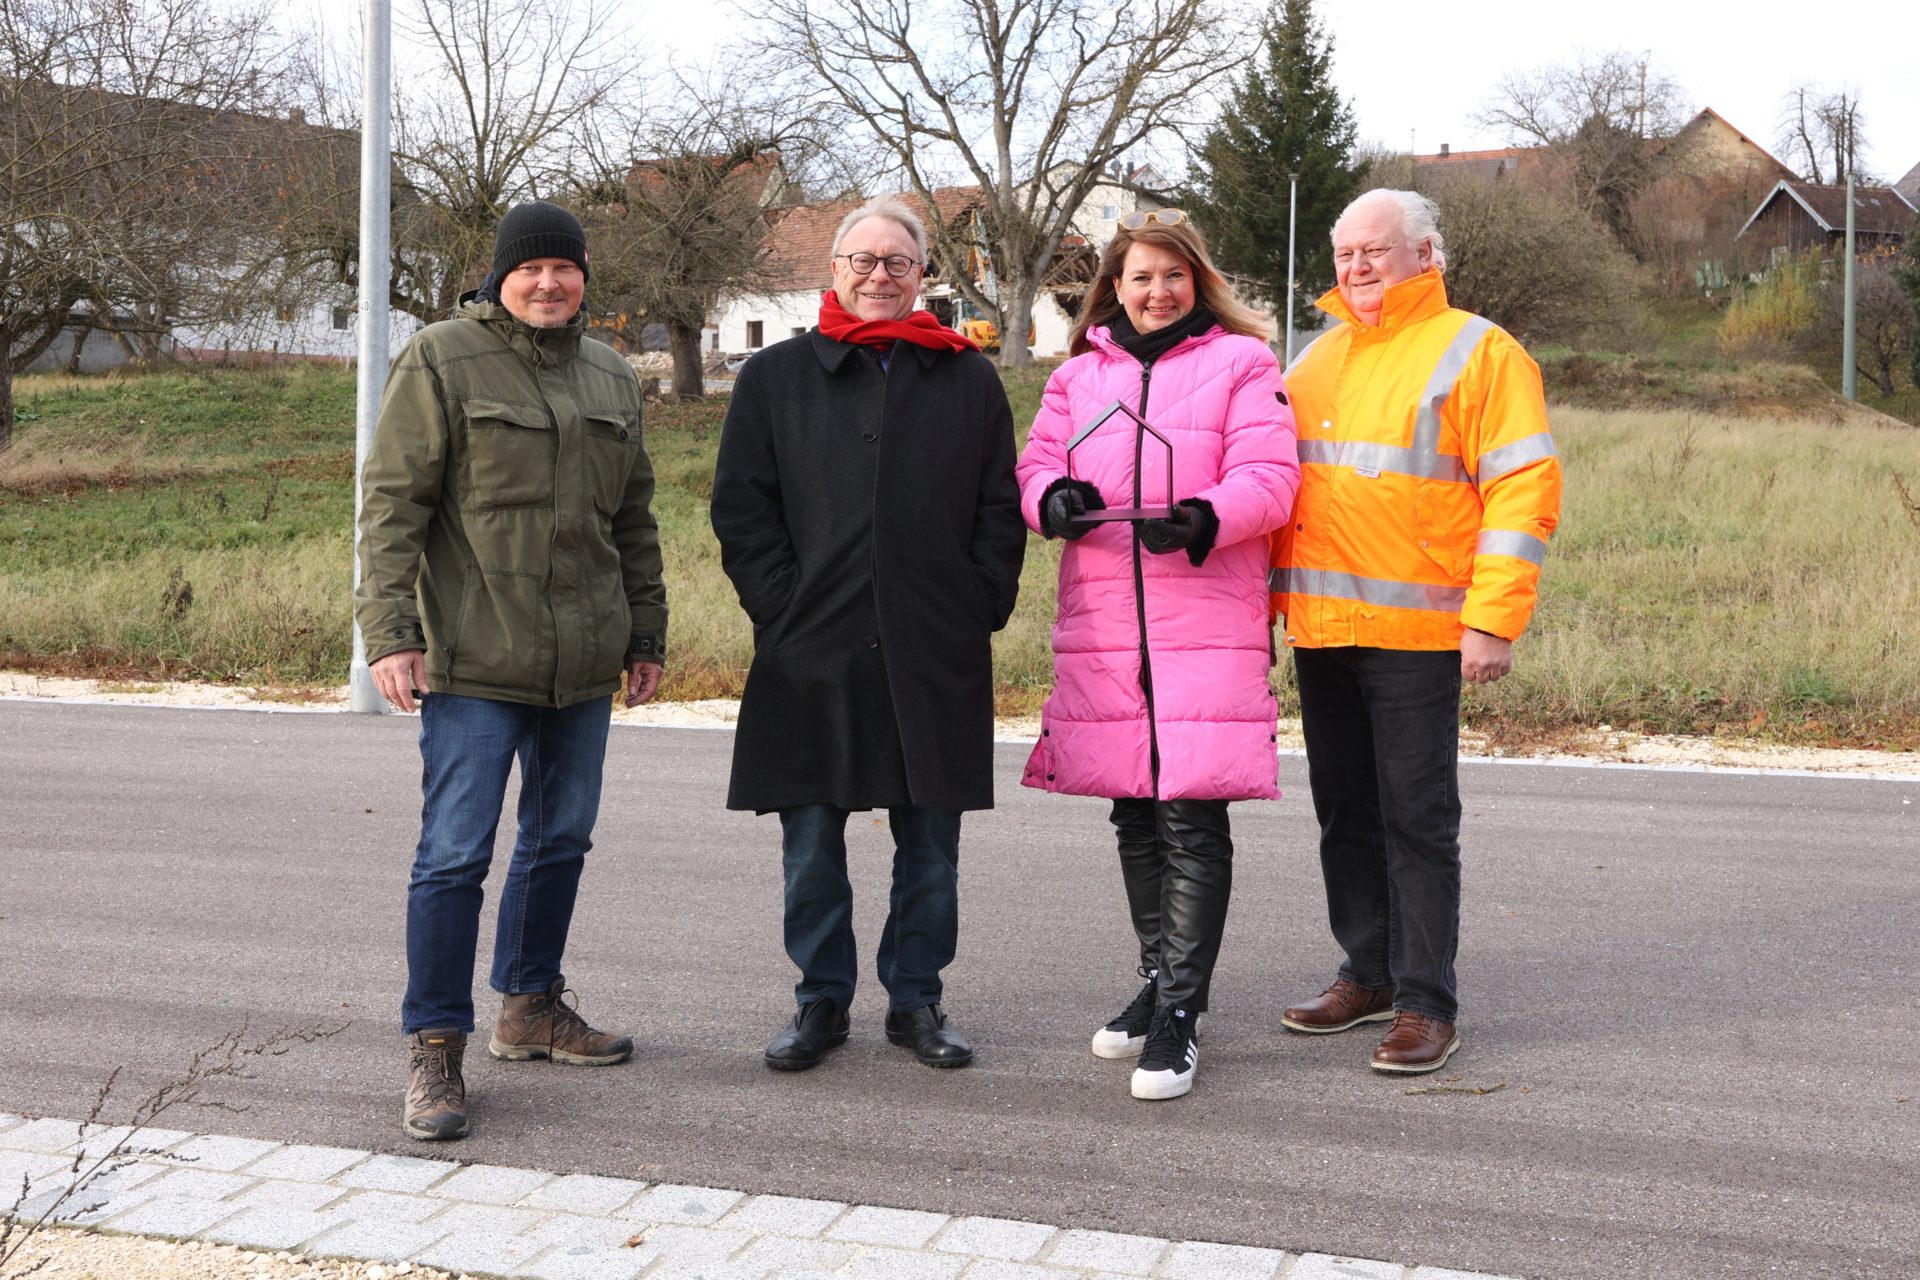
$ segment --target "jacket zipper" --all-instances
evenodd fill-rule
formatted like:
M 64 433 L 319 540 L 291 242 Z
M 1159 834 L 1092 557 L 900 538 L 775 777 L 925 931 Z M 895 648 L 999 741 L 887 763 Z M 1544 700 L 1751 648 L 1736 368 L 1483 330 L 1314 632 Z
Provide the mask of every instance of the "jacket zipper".
M 1160 763 L 1145 604 L 1143 567 L 1139 525 L 1135 522 L 1132 527 L 1133 571 L 1141 669 L 1140 679 L 1145 701 L 1149 732 L 1149 762 L 1152 797 L 1157 803 Z M 1136 429 L 1135 466 L 1132 505 L 1137 508 L 1142 505 L 1141 467 L 1145 432 Z M 1143 362 L 1138 414 L 1145 419 L 1153 363 L 1151 359 Z

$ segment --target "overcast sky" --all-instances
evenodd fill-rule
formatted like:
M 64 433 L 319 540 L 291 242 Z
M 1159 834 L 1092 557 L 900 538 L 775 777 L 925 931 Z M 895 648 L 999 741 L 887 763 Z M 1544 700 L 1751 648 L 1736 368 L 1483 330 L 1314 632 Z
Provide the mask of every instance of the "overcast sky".
M 1705 3 L 1700 0 L 1604 0 L 1580 5 L 1524 0 L 1431 0 L 1319 0 L 1320 21 L 1334 41 L 1336 78 L 1355 111 L 1363 138 L 1403 151 L 1412 133 L 1416 151 L 1433 153 L 1444 142 L 1459 150 L 1506 146 L 1509 140 L 1474 123 L 1474 116 L 1507 72 L 1572 61 L 1583 52 L 1628 51 L 1678 83 L 1693 108 L 1710 107 L 1795 169 L 1801 166 L 1775 148 L 1783 96 L 1797 83 L 1858 90 L 1864 123 L 1862 169 L 1892 182 L 1920 161 L 1920 1 L 1866 0 L 1827 7 L 1781 0 Z
M 1321 26 L 1334 39 L 1336 78 L 1356 113 L 1362 140 L 1397 150 L 1437 151 L 1442 142 L 1460 150 L 1505 146 L 1509 140 L 1473 122 L 1506 73 L 1576 60 L 1584 52 L 1627 51 L 1678 83 L 1692 108 L 1709 107 L 1795 168 L 1800 166 L 1776 146 L 1784 95 L 1797 83 L 1859 92 L 1865 125 L 1864 170 L 1892 182 L 1920 159 L 1920 0 L 1856 0 L 1826 8 L 1800 0 L 1745 0 L 1740 4 L 1697 0 L 1597 0 L 1581 5 L 1525 0 L 1318 0 Z M 736 12 L 725 6 L 676 0 L 616 0 L 615 14 L 628 23 L 646 63 L 708 63 L 741 26 Z M 345 18 L 333 2 L 290 0 L 290 7 L 328 10 L 329 26 Z

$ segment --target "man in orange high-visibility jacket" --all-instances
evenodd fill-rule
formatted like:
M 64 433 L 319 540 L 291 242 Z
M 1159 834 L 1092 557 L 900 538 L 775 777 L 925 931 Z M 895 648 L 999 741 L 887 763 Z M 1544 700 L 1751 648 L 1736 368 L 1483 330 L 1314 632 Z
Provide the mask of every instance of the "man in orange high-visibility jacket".
M 1392 1019 L 1392 1028 L 1371 1055 L 1374 1069 L 1402 1074 L 1437 1070 L 1459 1047 L 1455 975 L 1461 876 L 1457 755 L 1461 682 L 1491 683 L 1510 672 L 1513 645 L 1531 617 L 1548 537 L 1557 523 L 1561 481 L 1538 368 L 1514 338 L 1481 317 L 1448 306 L 1441 274 L 1446 262 L 1434 204 L 1416 193 L 1376 189 L 1349 204 L 1333 228 L 1337 285 L 1317 304 L 1342 322 L 1313 341 L 1287 371 L 1285 382 L 1298 425 L 1302 478 L 1292 521 L 1273 537 L 1272 602 L 1295 662 L 1332 933 L 1346 954 L 1335 983 L 1321 995 L 1283 1011 L 1286 1027 L 1323 1034 Z

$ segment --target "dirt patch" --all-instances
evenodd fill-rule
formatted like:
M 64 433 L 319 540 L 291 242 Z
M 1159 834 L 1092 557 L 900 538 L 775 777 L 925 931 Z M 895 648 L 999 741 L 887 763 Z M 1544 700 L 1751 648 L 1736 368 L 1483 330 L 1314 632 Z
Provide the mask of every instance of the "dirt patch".
M 1833 425 L 1856 424 L 1913 429 L 1898 419 L 1850 401 L 1823 384 L 1813 370 L 1799 365 L 1759 362 L 1724 367 L 1629 357 L 1608 360 L 1579 352 L 1541 365 L 1547 392 L 1553 403 L 1605 410 L 1633 409 L 1689 412 L 1743 418 L 1804 419 Z

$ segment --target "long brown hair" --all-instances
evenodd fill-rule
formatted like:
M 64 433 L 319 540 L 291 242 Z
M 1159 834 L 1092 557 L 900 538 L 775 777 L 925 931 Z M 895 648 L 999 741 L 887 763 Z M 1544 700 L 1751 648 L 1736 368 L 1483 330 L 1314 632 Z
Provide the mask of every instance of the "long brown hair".
M 1194 277 L 1196 306 L 1207 306 L 1225 331 L 1267 341 L 1271 330 L 1256 311 L 1237 299 L 1230 285 L 1211 260 L 1203 238 L 1190 219 L 1171 226 L 1153 220 L 1138 229 L 1120 228 L 1102 252 L 1093 284 L 1085 298 L 1070 336 L 1069 355 L 1081 355 L 1092 348 L 1086 334 L 1093 326 L 1108 324 L 1125 310 L 1117 297 L 1115 282 L 1122 273 L 1127 253 L 1134 243 L 1152 244 L 1178 255 L 1191 265 Z

